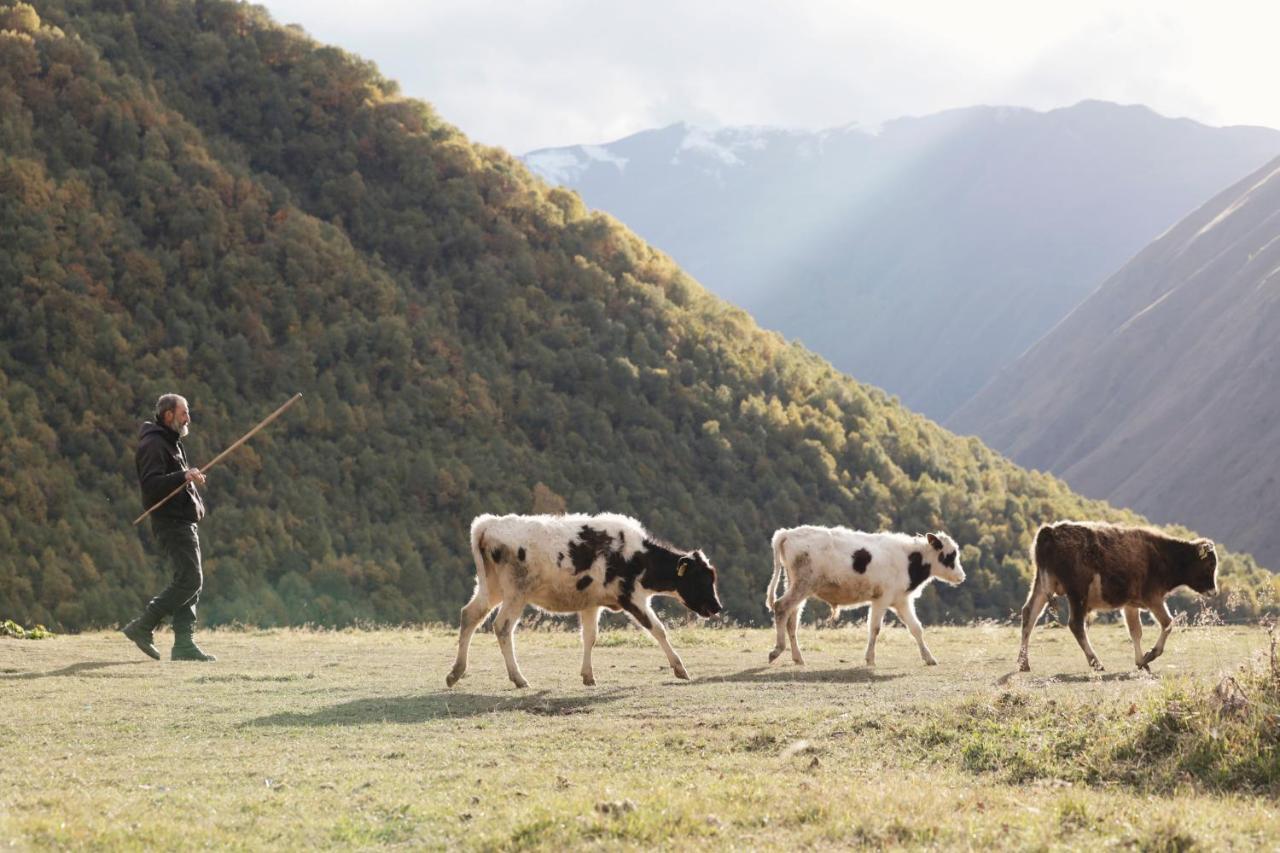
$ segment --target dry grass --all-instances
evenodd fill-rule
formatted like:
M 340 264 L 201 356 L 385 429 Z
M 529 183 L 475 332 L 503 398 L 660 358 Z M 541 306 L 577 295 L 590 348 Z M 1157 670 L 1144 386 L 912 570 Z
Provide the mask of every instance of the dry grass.
M 1178 630 L 1151 676 L 1134 672 L 1123 625 L 1096 625 L 1091 635 L 1110 672 L 1094 676 L 1066 630 L 1038 630 L 1032 645 L 1033 673 L 1015 675 L 1016 629 L 1003 626 L 926 629 L 939 667 L 924 668 L 909 635 L 899 627 L 883 632 L 876 670 L 861 667 L 863 634 L 851 627 L 802 633 L 808 665 L 764 664 L 773 634 L 759 630 L 684 628 L 672 632 L 694 681 L 676 682 L 655 645 L 632 629 L 604 632 L 595 655 L 597 688 L 580 685 L 577 634 L 552 630 L 522 631 L 516 639 L 530 690 L 511 687 L 491 633 L 476 636 L 470 676 L 451 691 L 442 686 L 452 662 L 455 632 L 444 627 L 391 631 L 223 631 L 204 634 L 205 647 L 223 657 L 215 664 L 154 663 L 114 633 L 61 636 L 36 643 L 0 640 L 0 751 L 6 783 L 0 796 L 0 844 L 28 848 L 285 848 L 406 846 L 415 848 L 718 847 L 1094 848 L 1108 844 L 1155 850 L 1271 846 L 1279 823 L 1275 797 L 1178 775 L 1169 784 L 1087 771 L 1099 748 L 1162 714 L 1172 694 L 1200 696 L 1267 644 L 1261 628 L 1218 626 Z

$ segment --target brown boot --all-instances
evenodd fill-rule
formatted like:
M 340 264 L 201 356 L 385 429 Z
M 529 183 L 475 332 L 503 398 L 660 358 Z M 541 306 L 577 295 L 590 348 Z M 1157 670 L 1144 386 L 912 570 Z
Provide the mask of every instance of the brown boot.
M 214 656 L 203 652 L 195 642 L 192 630 L 184 630 L 175 628 L 175 639 L 171 654 L 171 661 L 190 661 L 213 662 L 218 659 Z
M 153 631 L 161 619 L 148 608 L 143 614 L 130 622 L 121 629 L 123 634 L 129 639 L 133 641 L 138 648 L 150 657 L 156 660 L 161 660 L 161 654 L 155 646 Z

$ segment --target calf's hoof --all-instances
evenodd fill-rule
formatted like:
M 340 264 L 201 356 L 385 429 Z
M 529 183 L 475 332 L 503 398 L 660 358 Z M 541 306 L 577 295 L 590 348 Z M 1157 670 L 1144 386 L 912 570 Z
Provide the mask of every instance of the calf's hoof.
M 1097 658 L 1089 660 L 1089 663 L 1092 669 L 1098 672 L 1103 672 L 1106 670 Z
M 938 664 L 937 659 L 929 658 L 924 661 L 926 666 L 937 666 Z
M 522 678 L 520 679 L 512 679 L 514 686 L 518 689 L 524 689 L 529 686 L 527 680 Z
M 690 676 L 684 668 L 674 669 L 674 674 L 676 678 L 683 680 L 690 680 Z
M 585 686 L 595 686 L 596 682 L 592 674 L 582 674 L 582 681 Z
M 770 652 L 768 657 L 769 663 L 772 663 L 784 652 L 785 648 L 776 648 Z
M 1142 661 L 1137 664 L 1137 669 L 1149 673 L 1151 672 L 1149 665 L 1146 661 Z
M 1028 660 L 1019 660 L 1018 670 L 1022 672 L 1030 672 L 1031 668 Z
M 453 686 L 462 678 L 463 678 L 465 673 L 460 673 L 455 670 L 450 672 L 446 677 L 446 686 L 451 688 Z

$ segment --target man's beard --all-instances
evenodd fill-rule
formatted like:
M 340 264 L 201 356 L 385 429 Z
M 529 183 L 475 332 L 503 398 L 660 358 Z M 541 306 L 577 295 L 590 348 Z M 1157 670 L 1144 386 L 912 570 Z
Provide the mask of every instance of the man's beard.
M 180 438 L 184 438 L 188 435 L 189 429 L 189 424 L 183 424 L 180 428 L 178 432 Z

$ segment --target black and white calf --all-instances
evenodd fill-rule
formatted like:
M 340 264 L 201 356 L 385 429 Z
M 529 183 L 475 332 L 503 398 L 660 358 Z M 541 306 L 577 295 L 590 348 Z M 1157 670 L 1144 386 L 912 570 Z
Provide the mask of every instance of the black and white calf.
M 934 577 L 955 585 L 965 580 L 956 543 L 945 532 L 912 537 L 901 533 L 867 533 L 840 527 L 803 526 L 777 530 L 772 538 L 774 569 L 765 600 L 774 617 L 778 640 L 768 659 L 772 662 L 785 650 L 784 627 L 789 640 L 794 663 L 804 664 L 795 634 L 806 599 L 816 596 L 835 608 L 869 603 L 867 665 L 874 666 L 876 641 L 886 609 L 893 609 L 913 634 L 926 665 L 937 664 L 924 640 L 922 628 L 914 609 L 914 600 Z M 788 576 L 785 595 L 775 597 L 782 571 Z
M 470 640 L 477 628 L 496 606 L 495 631 L 511 680 L 520 688 L 528 686 L 515 659 L 513 634 L 526 603 L 551 612 L 579 614 L 583 640 L 582 680 L 587 685 L 595 684 L 591 658 L 601 607 L 627 612 L 638 625 L 648 631 L 663 649 L 677 678 L 688 679 L 687 670 L 669 642 L 663 625 L 649 605 L 654 595 L 674 596 L 700 616 L 711 617 L 722 611 L 716 588 L 716 572 L 701 551 L 679 551 L 652 538 L 638 521 L 622 515 L 482 515 L 475 518 L 471 527 L 471 542 L 477 575 L 475 594 L 462 611 L 457 660 L 445 683 L 451 687 L 466 673 Z

